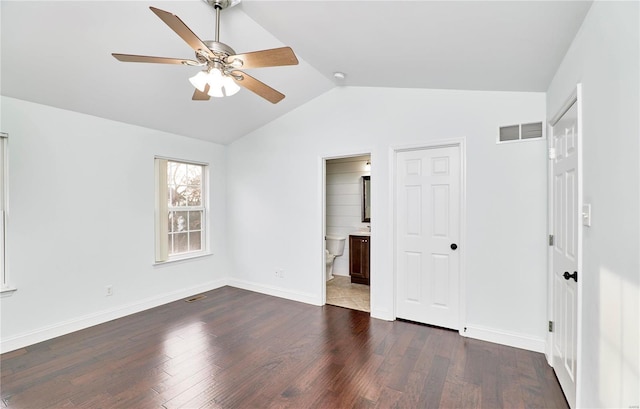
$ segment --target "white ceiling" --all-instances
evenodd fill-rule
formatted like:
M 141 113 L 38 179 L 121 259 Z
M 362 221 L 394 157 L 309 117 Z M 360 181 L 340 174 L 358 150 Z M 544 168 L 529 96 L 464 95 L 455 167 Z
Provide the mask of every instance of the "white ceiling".
M 199 68 L 172 65 L 121 63 L 110 56 L 112 52 L 193 59 L 192 50 L 147 7 L 153 6 L 175 13 L 203 40 L 214 39 L 214 10 L 202 0 L 162 1 L 2 1 L 0 5 L 1 23 L 1 95 L 53 106 L 132 124 L 226 144 L 267 123 L 338 85 L 360 86 L 544 92 L 591 5 L 590 1 L 293 1 L 245 0 L 238 6 L 223 11 L 220 40 L 240 52 L 290 45 L 300 60 L 299 66 L 254 69 L 247 72 L 287 95 L 283 101 L 275 106 L 245 89 L 230 98 L 192 101 L 193 89 L 188 80 Z M 346 72 L 346 80 L 336 81 L 332 75 L 336 71 Z

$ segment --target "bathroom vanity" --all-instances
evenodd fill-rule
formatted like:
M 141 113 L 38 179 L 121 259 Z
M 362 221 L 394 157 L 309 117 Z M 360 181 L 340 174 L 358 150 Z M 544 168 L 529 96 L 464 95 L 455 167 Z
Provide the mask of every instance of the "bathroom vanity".
M 370 234 L 366 234 L 351 234 L 349 237 L 349 272 L 352 283 L 356 283 L 370 285 Z

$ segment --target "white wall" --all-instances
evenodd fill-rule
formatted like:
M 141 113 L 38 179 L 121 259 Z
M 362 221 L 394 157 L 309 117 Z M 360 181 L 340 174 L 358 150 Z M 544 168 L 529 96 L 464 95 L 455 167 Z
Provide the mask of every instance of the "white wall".
M 592 204 L 592 227 L 584 229 L 583 239 L 582 304 L 582 351 L 579 356 L 578 377 L 578 405 L 584 407 L 637 407 L 640 403 L 640 211 L 639 118 L 640 62 L 639 19 L 639 2 L 596 2 L 592 6 L 582 26 L 550 85 L 547 96 L 547 117 L 552 117 L 579 82 L 583 88 L 583 120 L 584 202 Z
M 321 305 L 324 270 L 322 210 L 322 158 L 343 156 L 358 152 L 372 152 L 372 231 L 371 268 L 372 316 L 394 320 L 393 225 L 390 162 L 392 148 L 451 138 L 466 138 L 466 238 L 460 249 L 466 268 L 466 335 L 512 344 L 543 351 L 546 328 L 546 140 L 496 145 L 498 126 L 545 120 L 545 94 L 347 87 L 333 90 L 230 145 L 228 155 L 229 243 L 236 285 Z M 274 271 L 279 268 L 286 270 L 284 279 L 276 278 Z
M 370 169 L 365 168 L 366 162 L 370 160 L 370 156 L 366 155 L 339 159 L 327 160 L 326 165 L 326 233 L 346 237 L 343 255 L 334 258 L 333 275 L 349 276 L 349 242 L 348 237 L 351 233 L 367 229 L 370 223 L 362 223 L 362 176 L 370 174 Z
M 2 350 L 6 351 L 90 325 L 190 295 L 223 284 L 228 272 L 226 244 L 225 174 L 225 148 L 219 145 L 9 98 L 2 97 L 2 130 L 9 133 L 9 194 L 8 267 L 11 283 L 18 291 L 1 299 Z M 210 163 L 212 248 L 213 255 L 196 260 L 154 267 L 154 158 L 155 154 Z M 106 285 L 113 285 L 114 296 L 105 297 Z

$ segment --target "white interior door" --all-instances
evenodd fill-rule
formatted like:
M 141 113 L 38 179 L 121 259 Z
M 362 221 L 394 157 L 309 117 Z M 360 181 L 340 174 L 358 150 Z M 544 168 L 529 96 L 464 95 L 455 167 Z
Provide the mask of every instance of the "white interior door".
M 576 390 L 577 328 L 577 304 L 578 294 L 577 287 L 579 259 L 579 228 L 581 220 L 579 196 L 578 149 L 578 129 L 577 102 L 553 126 L 553 145 L 555 152 L 555 158 L 552 162 L 553 176 L 553 222 L 554 234 L 553 257 L 553 313 L 554 317 L 553 344 L 553 366 L 570 407 L 575 408 Z
M 460 225 L 460 189 L 461 183 L 460 148 L 455 146 L 397 152 L 396 160 L 396 317 L 454 329 L 459 327 L 459 251 Z

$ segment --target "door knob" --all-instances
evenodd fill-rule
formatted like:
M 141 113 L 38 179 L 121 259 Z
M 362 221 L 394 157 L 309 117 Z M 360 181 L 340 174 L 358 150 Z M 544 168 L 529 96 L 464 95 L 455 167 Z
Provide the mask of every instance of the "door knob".
M 575 282 L 577 282 L 578 276 L 577 270 L 576 272 L 575 270 L 573 274 L 571 274 L 568 272 L 564 272 L 563 277 L 566 279 L 564 280 L 568 280 L 572 278 L 573 278 Z
M 452 250 L 456 250 L 458 247 L 456 243 L 452 243 L 450 246 L 450 247 Z

